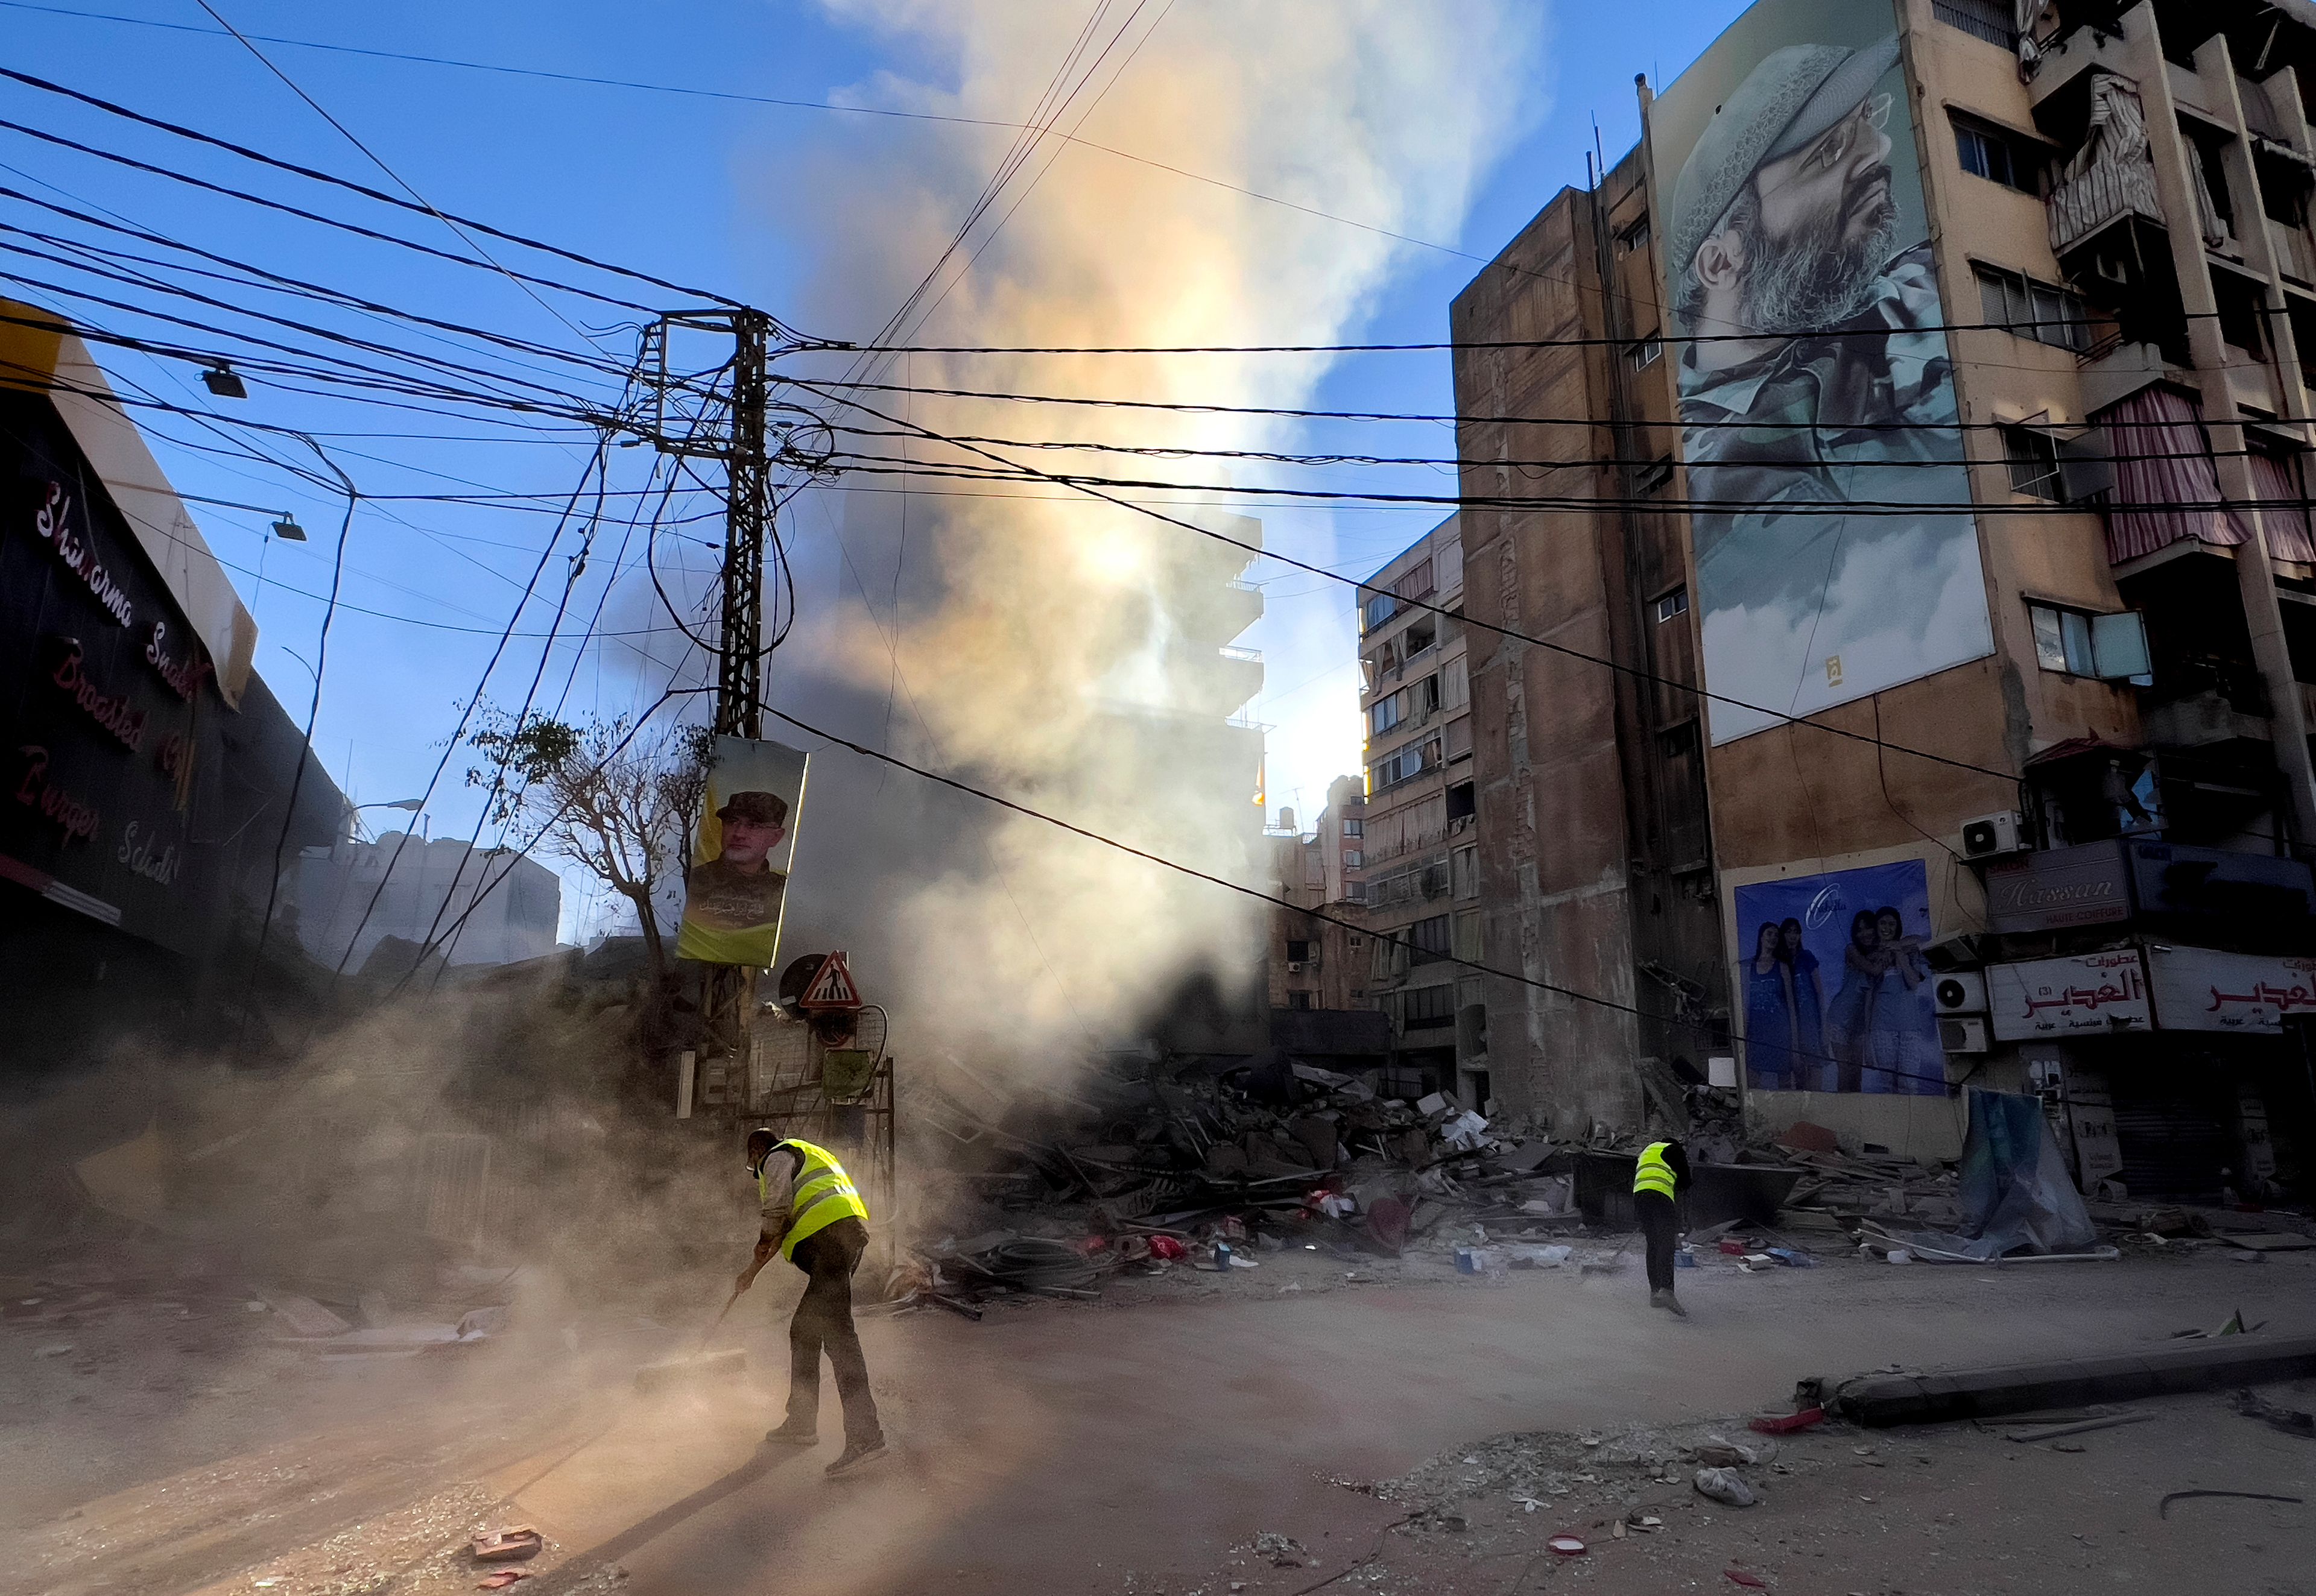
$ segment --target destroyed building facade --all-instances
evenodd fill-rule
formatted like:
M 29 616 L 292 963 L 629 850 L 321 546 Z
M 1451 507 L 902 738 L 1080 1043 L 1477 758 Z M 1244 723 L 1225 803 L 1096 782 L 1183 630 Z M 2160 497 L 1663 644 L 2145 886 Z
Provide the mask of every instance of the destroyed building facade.
M 1454 305 L 1483 909 L 1492 1091 L 1566 1131 L 1639 1118 L 1635 1059 L 1656 1058 L 1694 1079 L 1734 1068 L 1759 1129 L 1807 1121 L 1899 1153 L 1953 1157 L 1961 1082 L 2042 1093 L 2080 1183 L 2113 1180 L 2140 1196 L 2214 1197 L 2305 1178 L 2316 1140 L 2304 1017 L 2316 1010 L 2316 794 L 2307 732 L 2316 680 L 2316 541 L 2308 513 L 2305 341 L 2316 341 L 2314 5 L 2294 4 L 1761 0 L 1661 94 L 1640 83 L 1644 138 L 1585 191 L 1563 191 Z M 1862 268 L 1786 260 L 1782 304 L 1732 262 L 1796 245 L 1761 220 L 1785 184 L 1811 179 L 1884 227 Z

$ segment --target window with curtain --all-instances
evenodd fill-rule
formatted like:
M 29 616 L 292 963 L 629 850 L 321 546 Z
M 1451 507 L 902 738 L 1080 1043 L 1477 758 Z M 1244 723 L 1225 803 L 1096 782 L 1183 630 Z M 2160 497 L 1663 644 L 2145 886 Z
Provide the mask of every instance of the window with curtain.
M 2304 464 L 2298 453 L 2254 448 L 2249 456 L 2255 494 L 2262 501 L 2261 520 L 2268 551 L 2272 558 L 2316 565 L 2316 535 L 2312 535 L 2304 480 Z
M 2115 487 L 2106 533 L 2110 563 L 2121 563 L 2189 538 L 2222 547 L 2241 544 L 2246 534 L 2240 519 L 2222 507 L 2216 471 L 2196 402 L 2172 388 L 2157 385 L 2142 390 L 2094 418 L 2106 427 L 2114 458 Z

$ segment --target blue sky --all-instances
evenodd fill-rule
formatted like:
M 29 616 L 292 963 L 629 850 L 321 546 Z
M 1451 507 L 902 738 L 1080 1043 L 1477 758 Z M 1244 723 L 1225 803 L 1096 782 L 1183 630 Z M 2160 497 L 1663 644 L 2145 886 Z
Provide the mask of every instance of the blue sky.
M 792 315 L 821 264 L 783 190 L 788 176 L 830 148 L 867 144 L 908 160 L 923 146 L 871 117 L 531 79 L 268 43 L 274 62 L 432 205 Z M 357 513 L 315 743 L 333 774 L 361 801 L 395 800 L 422 791 L 554 520 L 534 511 L 390 499 Z M 330 8 L 215 0 L 245 32 L 824 103 L 884 73 L 926 67 L 810 5 L 705 0 L 678 9 L 571 0 Z M 394 184 L 190 0 L 92 0 L 85 9 L 178 25 L 171 30 L 0 5 L 11 66 L 373 185 Z M 0 130 L 0 182 L 358 294 L 567 348 L 578 338 L 503 278 L 380 248 Z M 1634 72 L 1665 82 L 1741 8 L 1734 0 L 1628 0 L 1616 6 L 1554 4 L 1533 128 L 1498 155 L 1457 236 L 1434 242 L 1490 256 L 1564 184 L 1581 184 L 1595 137 L 1612 160 L 1636 137 Z M 302 714 L 342 501 L 270 464 L 157 442 L 181 491 L 263 508 L 193 507 L 261 623 L 260 672 Z M 260 384 L 237 405 L 209 401 L 188 363 L 106 355 L 108 368 L 160 398 L 316 432 L 366 495 L 439 492 L 466 483 L 523 492 L 569 492 L 588 451 L 569 440 L 351 438 L 353 431 L 459 432 L 423 415 L 373 416 Z M 1313 814 L 1330 776 L 1353 769 L 1358 751 L 1350 590 L 1299 572 L 1259 568 L 1270 613 L 1246 642 L 1266 651 L 1269 686 L 1252 711 L 1274 733 L 1271 799 Z M 610 516 L 569 601 L 622 635 L 585 651 L 539 651 L 569 564 L 557 557 L 491 683 L 494 700 L 515 702 L 539 677 L 540 701 L 603 714 L 648 702 L 681 644 L 631 566 L 603 601 L 619 525 Z M 299 187 L 17 84 L 0 85 L 0 116 L 166 165 L 310 202 Z M 1269 546 L 1353 574 L 1377 566 L 1439 517 L 1419 509 L 1265 513 Z M 1438 339 L 1475 261 L 1409 247 L 1358 332 L 1377 341 Z M 1347 359 L 1323 381 L 1323 405 L 1440 412 L 1453 409 L 1445 354 Z M 842 602 L 835 562 L 810 545 L 831 523 L 809 506 L 795 519 L 802 606 Z M 434 835 L 470 833 L 478 810 L 454 757 L 428 811 Z M 1027 204 L 1067 204 L 1072 183 L 1101 181 L 1098 160 L 1059 164 Z M 668 564 L 704 570 L 717 528 L 709 519 L 661 548 Z M 313 536 L 304 545 L 269 543 L 274 510 L 290 510 Z M 640 489 L 652 462 L 637 450 L 614 463 L 614 486 Z M 456 252 L 460 243 L 425 217 L 398 217 L 398 229 Z M 158 417 L 153 428 L 199 444 L 221 438 L 183 417 Z M 0 273 L 68 280 L 55 264 L 0 256 Z M 1374 472 L 1361 480 L 1441 492 L 1439 475 Z M 262 446 L 281 459 L 311 462 L 300 445 L 274 433 Z M 1456 0 L 1421 0 L 1453 27 Z M 123 313 L 113 324 L 163 335 Z

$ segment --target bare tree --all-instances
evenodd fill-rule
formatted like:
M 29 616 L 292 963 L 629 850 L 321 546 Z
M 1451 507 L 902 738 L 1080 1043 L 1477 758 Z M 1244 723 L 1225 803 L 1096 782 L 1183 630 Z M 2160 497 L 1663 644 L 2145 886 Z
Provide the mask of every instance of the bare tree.
M 573 724 L 538 714 L 519 718 L 500 711 L 486 711 L 468 740 L 492 761 L 492 769 L 468 769 L 467 785 L 491 788 L 487 802 L 496 820 L 522 822 L 537 829 L 541 847 L 595 876 L 633 906 L 644 939 L 654 1014 L 665 999 L 670 964 L 661 918 L 664 891 L 685 874 L 705 789 L 711 735 L 704 726 L 674 725 L 635 733 L 626 717 Z

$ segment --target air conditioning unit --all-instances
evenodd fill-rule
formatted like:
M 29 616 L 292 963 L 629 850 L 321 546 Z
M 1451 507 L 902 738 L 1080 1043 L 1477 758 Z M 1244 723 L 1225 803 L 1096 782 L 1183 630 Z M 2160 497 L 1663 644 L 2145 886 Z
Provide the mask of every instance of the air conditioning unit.
M 1305 962 L 1292 961 L 1287 962 L 1286 968 L 1289 973 L 1302 973 L 1305 968 Z
M 2024 851 L 2028 846 L 2025 838 L 2022 817 L 2015 811 L 2004 811 L 1966 820 L 1961 828 L 1962 853 L 1965 859 L 1981 859 Z
M 1965 1014 L 1985 1014 L 1989 1008 L 1985 981 L 1982 972 L 1973 971 L 1941 972 L 1933 977 L 1933 994 L 1936 1010 L 1940 1016 Z
M 1950 1054 L 1986 1053 L 1989 1050 L 1988 1023 L 1982 1015 L 1941 1018 L 1938 1022 L 1942 1050 Z

